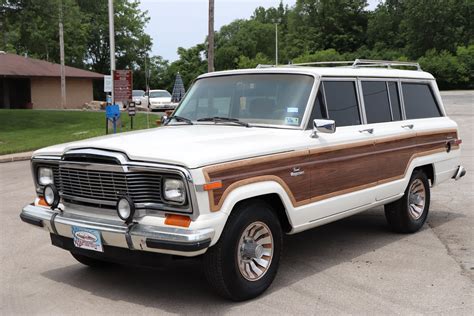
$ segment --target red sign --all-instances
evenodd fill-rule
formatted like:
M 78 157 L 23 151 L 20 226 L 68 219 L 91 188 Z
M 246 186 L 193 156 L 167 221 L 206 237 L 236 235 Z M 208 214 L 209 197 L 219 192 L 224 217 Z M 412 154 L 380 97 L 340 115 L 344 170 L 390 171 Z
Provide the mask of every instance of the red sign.
M 132 94 L 133 78 L 131 70 L 115 70 L 113 74 L 113 78 L 114 94 L 115 102 L 119 102 L 126 103 L 132 101 Z

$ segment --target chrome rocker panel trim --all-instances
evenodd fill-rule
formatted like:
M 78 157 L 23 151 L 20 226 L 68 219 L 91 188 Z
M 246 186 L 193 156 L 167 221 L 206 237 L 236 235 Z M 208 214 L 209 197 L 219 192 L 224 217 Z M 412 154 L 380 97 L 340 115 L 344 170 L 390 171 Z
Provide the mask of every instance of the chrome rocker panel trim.
M 52 210 L 46 207 L 31 205 L 27 205 L 23 209 L 20 215 L 22 221 L 47 230 L 51 233 L 72 239 L 72 226 L 98 230 L 100 232 L 102 239 L 104 245 L 126 248 L 131 250 L 172 254 L 183 256 L 196 256 L 205 252 L 209 246 L 215 233 L 214 228 L 208 228 L 195 230 L 173 227 L 167 227 L 143 225 L 138 223 L 127 225 L 120 221 L 102 219 L 62 212 Z

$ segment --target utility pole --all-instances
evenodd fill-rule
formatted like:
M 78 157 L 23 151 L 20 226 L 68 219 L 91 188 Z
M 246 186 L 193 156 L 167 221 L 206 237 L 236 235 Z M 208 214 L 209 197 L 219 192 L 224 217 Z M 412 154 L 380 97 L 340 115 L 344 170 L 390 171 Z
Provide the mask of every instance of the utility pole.
M 64 42 L 63 21 L 63 15 L 62 0 L 60 1 L 59 24 L 59 28 L 60 50 L 60 60 L 61 92 L 61 108 L 65 110 L 66 104 L 66 92 L 65 71 L 65 65 L 64 46 Z
M 214 70 L 214 0 L 209 0 L 209 4 L 208 25 L 208 72 L 213 72 Z
M 275 25 L 275 66 L 278 66 L 278 25 L 281 21 L 281 18 L 276 18 L 278 19 L 272 19 L 272 21 Z
M 112 80 L 112 90 L 111 94 L 112 96 L 111 101 L 112 99 L 112 104 L 115 104 L 114 93 L 114 80 L 113 73 L 115 69 L 115 48 L 114 27 L 114 15 L 113 0 L 108 0 L 108 8 L 109 24 L 109 28 L 110 50 L 110 65 Z

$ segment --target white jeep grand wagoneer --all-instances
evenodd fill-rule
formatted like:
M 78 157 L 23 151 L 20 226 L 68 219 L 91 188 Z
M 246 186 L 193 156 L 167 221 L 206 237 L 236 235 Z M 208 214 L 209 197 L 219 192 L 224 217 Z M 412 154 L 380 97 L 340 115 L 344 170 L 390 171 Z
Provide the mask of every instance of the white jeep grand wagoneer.
M 430 187 L 450 179 L 458 179 L 466 173 L 459 160 L 461 140 L 455 122 L 447 118 L 434 77 L 420 70 L 418 64 L 357 60 L 343 67 L 321 67 L 317 65 L 295 65 L 210 73 L 199 76 L 172 116 L 165 119 L 164 127 L 102 137 L 44 148 L 35 152 L 31 162 L 37 195 L 35 202 L 24 207 L 20 218 L 25 222 L 42 228 L 50 233 L 52 244 L 68 251 L 81 263 L 91 266 L 103 265 L 109 262 L 141 263 L 144 256 L 152 260 L 163 254 L 188 257 L 201 256 L 205 272 L 210 284 L 219 294 L 234 300 L 245 300 L 261 294 L 272 282 L 277 272 L 285 234 L 293 234 L 349 216 L 379 205 L 385 205 L 385 215 L 392 230 L 401 233 L 414 233 L 426 222 L 430 201 Z M 173 140 L 164 147 L 162 139 Z M 416 66 L 417 70 L 400 70 L 404 68 Z

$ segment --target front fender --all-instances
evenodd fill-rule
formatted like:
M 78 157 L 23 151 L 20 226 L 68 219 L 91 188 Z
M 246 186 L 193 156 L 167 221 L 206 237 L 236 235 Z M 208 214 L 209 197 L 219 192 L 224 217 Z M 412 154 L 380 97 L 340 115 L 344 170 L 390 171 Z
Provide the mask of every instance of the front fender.
M 291 225 L 292 225 L 291 218 L 288 213 L 294 208 L 289 197 L 281 185 L 275 181 L 263 181 L 241 186 L 233 190 L 227 195 L 221 208 L 216 213 L 222 212 L 227 215 L 227 219 L 238 202 L 248 199 L 269 194 L 278 194 L 285 208 L 286 214 Z M 216 229 L 216 233 L 212 245 L 219 240 L 225 225 L 223 225 L 220 229 Z

